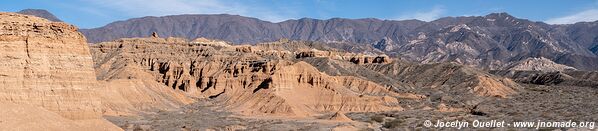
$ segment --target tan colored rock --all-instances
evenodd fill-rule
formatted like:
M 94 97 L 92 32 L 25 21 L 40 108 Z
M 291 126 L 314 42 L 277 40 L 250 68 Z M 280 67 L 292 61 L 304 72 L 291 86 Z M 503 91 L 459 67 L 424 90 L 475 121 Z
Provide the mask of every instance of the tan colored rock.
M 93 67 L 93 62 L 85 39 L 82 34 L 78 32 L 76 27 L 63 23 L 49 21 L 41 18 L 11 13 L 0 13 L 0 68 L 0 114 L 0 129 L 23 130 L 122 130 L 101 117 L 101 102 L 95 91 L 98 86 Z
M 138 43 L 153 43 L 165 49 L 174 49 L 170 47 L 181 44 L 180 39 L 174 38 L 163 39 L 159 38 L 149 39 L 143 38 L 137 39 L 121 39 L 119 42 L 99 44 L 99 46 L 92 46 L 92 50 L 96 65 L 97 76 L 100 82 L 97 92 L 102 100 L 103 112 L 106 115 L 133 115 L 139 112 L 162 110 L 172 110 L 195 101 L 180 90 L 174 90 L 175 87 L 181 87 L 182 90 L 188 89 L 189 83 L 183 83 L 189 76 L 177 76 L 173 73 L 179 69 L 178 63 L 153 63 L 155 59 L 150 58 L 153 56 L 160 57 L 154 54 L 142 59 L 113 58 L 110 56 L 117 56 L 119 52 L 118 49 L 139 49 L 137 50 L 151 49 L 162 50 Z M 151 70 L 159 70 L 167 72 L 165 77 L 159 79 L 155 79 L 154 73 L 145 71 L 149 68 Z M 173 50 L 165 50 L 161 53 L 168 53 Z M 179 58 L 173 55 L 167 58 Z M 133 51 L 131 55 L 136 55 Z M 137 54 L 141 56 L 145 54 Z
M 380 96 L 390 95 L 389 90 L 373 83 L 369 83 L 357 78 L 348 80 L 344 77 L 330 76 L 317 70 L 309 63 L 292 61 L 293 57 L 289 57 L 290 51 L 278 46 L 270 46 L 266 45 L 252 46 L 245 45 L 241 46 L 222 47 L 199 45 L 193 42 L 170 44 L 166 44 L 165 40 L 140 38 L 134 39 L 123 39 L 112 42 L 101 43 L 91 46 L 99 79 L 108 81 L 128 79 L 132 80 L 155 81 L 162 84 L 167 88 L 172 90 L 186 92 L 185 95 L 213 99 L 225 108 L 238 113 L 252 116 L 259 115 L 278 115 L 300 117 L 312 116 L 320 113 L 341 111 L 356 112 L 399 110 L 403 109 L 396 105 L 397 99 L 392 97 L 384 98 Z
M 344 114 L 345 113 L 340 112 L 337 112 L 329 118 L 329 120 L 340 121 L 345 122 L 349 122 L 353 120 L 349 118 Z
M 239 46 L 235 46 L 236 51 L 239 52 L 248 53 L 252 53 L 253 51 L 251 46 L 241 45 Z
M 476 94 L 483 96 L 491 96 L 504 98 L 512 94 L 516 94 L 515 88 L 516 90 L 519 86 L 518 84 L 507 78 L 492 78 L 488 76 L 477 76 L 475 80 L 478 82 L 474 85 L 473 90 Z
M 76 130 L 101 131 L 114 130 L 122 130 L 120 128 L 105 120 L 99 119 L 75 120 L 67 119 L 56 113 L 39 107 L 25 104 L 18 104 L 7 102 L 0 102 L 0 123 L 0 129 L 4 130 L 8 129 L 13 130 L 36 130 L 53 131 Z
M 180 92 L 167 87 L 160 83 L 154 81 L 150 81 L 139 79 L 114 79 L 116 80 L 104 81 L 100 81 L 100 86 L 97 92 L 102 101 L 103 113 L 105 115 L 119 116 L 120 115 L 134 115 L 140 112 L 149 112 L 161 110 L 171 110 L 176 109 L 184 105 L 194 102 L 194 100 Z
M 268 89 L 273 89 L 275 95 L 283 99 L 293 110 L 295 115 L 310 115 L 316 112 L 344 111 L 349 112 L 366 112 L 377 111 L 398 110 L 402 109 L 399 107 L 391 107 L 385 104 L 380 97 L 364 95 L 359 95 L 359 93 L 352 91 L 338 83 L 336 78 L 320 72 L 312 66 L 304 62 L 298 62 L 290 66 L 284 67 L 274 72 L 271 78 L 272 82 L 268 85 Z
M 342 125 L 344 126 L 340 126 L 332 128 L 332 131 L 359 131 L 359 128 L 353 127 L 355 126 L 347 125 Z
M 97 84 L 94 71 L 92 66 L 93 62 L 83 35 L 77 31 L 76 27 L 64 23 L 52 22 L 41 18 L 11 13 L 0 13 L 0 55 L 0 102 L 11 102 L 21 104 L 28 104 L 44 108 L 50 111 L 55 112 L 69 119 L 92 119 L 99 118 L 101 114 L 100 105 L 100 101 L 95 95 L 93 91 Z
M 201 37 L 202 38 L 198 38 L 192 41 L 191 42 L 191 43 L 196 44 L 205 45 L 203 46 L 208 46 L 225 47 L 230 47 L 231 45 L 225 41 L 217 40 L 208 39 Z
M 379 64 L 387 64 L 392 62 L 392 60 L 389 56 L 385 55 L 368 55 L 352 53 L 345 52 L 331 51 L 323 51 L 315 49 L 310 49 L 312 50 L 304 51 L 300 51 L 296 53 L 296 58 L 300 58 L 319 57 L 325 57 L 336 60 L 350 61 L 351 62 L 359 65 L 376 63 Z

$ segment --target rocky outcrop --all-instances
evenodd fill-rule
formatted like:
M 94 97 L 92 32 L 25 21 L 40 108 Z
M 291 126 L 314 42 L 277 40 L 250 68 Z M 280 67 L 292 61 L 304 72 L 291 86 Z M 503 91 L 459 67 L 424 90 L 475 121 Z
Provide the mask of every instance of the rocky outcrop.
M 231 46 L 228 42 L 219 40 L 214 40 L 208 39 L 201 37 L 203 38 L 198 38 L 192 41 L 191 42 L 191 43 L 204 45 L 205 46 L 214 46 L 225 47 L 229 47 Z
M 102 111 L 101 100 L 96 91 L 99 87 L 95 75 L 92 58 L 84 36 L 78 32 L 76 27 L 68 24 L 57 22 L 51 22 L 46 19 L 13 13 L 0 13 L 0 109 L 0 129 L 23 130 L 123 130 L 102 118 Z
M 159 50 L 146 45 L 136 44 L 134 43 L 152 43 L 154 44 L 171 43 L 162 45 L 166 49 L 174 44 L 186 43 L 186 40 L 175 38 L 161 38 L 153 37 L 144 39 L 123 39 L 114 43 L 108 43 L 97 46 L 92 46 L 91 50 L 93 55 L 97 77 L 101 88 L 98 89 L 99 95 L 104 101 L 102 104 L 104 108 L 104 115 L 133 115 L 139 112 L 155 111 L 160 110 L 171 110 L 190 103 L 195 102 L 189 96 L 185 95 L 182 91 L 172 90 L 173 87 L 185 87 L 183 83 L 173 83 L 175 82 L 182 82 L 182 80 L 176 81 L 175 74 L 170 74 L 176 69 L 174 64 L 162 63 L 164 65 L 154 65 L 151 70 L 159 70 L 164 72 L 171 71 L 165 77 L 158 80 L 154 79 L 156 76 L 150 72 L 146 72 L 148 65 L 139 65 L 134 62 L 143 62 L 143 64 L 147 64 L 148 60 L 132 59 L 119 55 L 124 52 L 132 53 L 130 55 L 137 55 L 141 56 L 147 54 L 137 54 L 128 48 L 142 50 L 146 49 Z M 177 57 L 167 51 L 173 50 L 164 50 L 164 53 L 171 54 L 170 58 Z M 159 57 L 156 53 L 146 57 Z M 172 70 L 166 66 L 173 66 Z
M 52 22 L 38 17 L 22 15 L 14 13 L 0 13 L 0 22 L 1 26 L 0 31 L 0 65 L 3 65 L 0 69 L 0 101 L 34 105 L 59 114 L 64 117 L 72 119 L 91 119 L 100 118 L 101 113 L 100 106 L 100 101 L 93 91 L 97 86 L 97 82 L 95 78 L 95 73 L 92 66 L 93 62 L 84 36 L 78 32 L 76 27 L 63 23 Z
M 315 49 L 312 49 L 308 51 L 301 51 L 297 53 L 296 54 L 296 58 L 305 58 L 318 57 L 322 57 L 337 60 L 349 61 L 355 64 L 361 65 L 366 64 L 376 63 L 381 64 L 386 64 L 392 62 L 392 60 L 389 56 L 385 55 L 367 55 L 359 53 L 351 53 L 335 51 L 323 51 Z
M 504 70 L 518 70 L 539 71 L 543 71 L 548 72 L 559 71 L 572 70 L 576 70 L 575 68 L 568 66 L 560 64 L 555 63 L 549 59 L 548 59 L 542 57 L 538 58 L 530 58 L 517 62 L 507 65 Z
M 351 119 L 347 117 L 344 113 L 340 112 L 336 112 L 336 113 L 332 115 L 329 119 L 331 120 L 338 121 L 348 122 L 352 121 Z
M 106 81 L 100 81 L 100 86 L 97 90 L 98 94 L 102 101 L 102 113 L 105 115 L 115 116 L 124 115 L 133 116 L 139 113 L 149 113 L 159 111 L 163 111 L 174 110 L 191 103 L 195 101 L 194 100 L 180 91 L 173 90 L 162 84 L 152 80 L 136 79 L 114 79 Z
M 295 50 L 303 49 L 303 47 L 295 45 L 270 45 L 264 44 L 256 46 L 222 46 L 218 44 L 198 44 L 198 41 L 192 42 L 183 42 L 157 38 L 137 38 L 133 39 L 123 39 L 112 42 L 100 43 L 92 46 L 98 78 L 102 80 L 132 79 L 157 82 L 174 91 L 183 92 L 187 95 L 202 98 L 212 99 L 220 104 L 224 108 L 246 115 L 287 115 L 299 117 L 311 116 L 324 112 L 346 111 L 351 112 L 400 110 L 396 97 L 382 97 L 382 95 L 393 94 L 388 88 L 384 88 L 373 83 L 368 83 L 358 78 L 350 78 L 331 76 L 321 72 L 308 63 L 297 61 L 295 57 L 289 57 L 290 54 L 296 54 Z M 200 42 L 208 42 L 213 40 L 202 40 Z

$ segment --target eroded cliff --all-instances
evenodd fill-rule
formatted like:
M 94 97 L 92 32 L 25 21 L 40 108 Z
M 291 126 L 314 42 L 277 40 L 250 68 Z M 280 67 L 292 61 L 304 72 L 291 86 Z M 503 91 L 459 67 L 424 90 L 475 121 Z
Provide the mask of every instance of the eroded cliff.
M 0 129 L 29 130 L 121 130 L 102 118 L 101 102 L 95 91 L 98 86 L 95 75 L 92 58 L 84 36 L 78 32 L 75 26 L 59 22 L 52 22 L 42 18 L 12 13 L 0 13 L 0 68 L 0 104 L 1 110 Z
M 395 97 L 382 97 L 386 95 L 397 95 L 389 89 L 374 83 L 369 83 L 362 79 L 328 75 L 319 71 L 310 64 L 296 60 L 303 52 L 314 51 L 307 47 L 266 44 L 254 46 L 234 46 L 219 44 L 202 43 L 208 40 L 198 40 L 191 42 L 176 38 L 132 38 L 96 44 L 92 46 L 93 57 L 96 61 L 95 66 L 99 79 L 109 81 L 113 79 L 140 79 L 154 81 L 167 86 L 174 90 L 183 91 L 188 95 L 200 98 L 209 98 L 222 103 L 222 107 L 248 115 L 285 115 L 301 117 L 326 112 L 348 111 L 353 112 L 376 111 L 401 110 Z M 340 57 L 339 59 L 350 61 L 350 57 Z
M 52 22 L 41 18 L 11 13 L 0 13 L 0 24 L 2 25 L 0 29 L 0 64 L 4 68 L 0 68 L 0 101 L 4 101 L 39 106 L 68 118 L 75 119 L 83 119 L 96 118 L 100 117 L 100 100 L 94 95 L 92 90 L 97 86 L 94 69 L 92 68 L 93 62 L 85 38 L 78 32 L 76 27 L 64 23 Z

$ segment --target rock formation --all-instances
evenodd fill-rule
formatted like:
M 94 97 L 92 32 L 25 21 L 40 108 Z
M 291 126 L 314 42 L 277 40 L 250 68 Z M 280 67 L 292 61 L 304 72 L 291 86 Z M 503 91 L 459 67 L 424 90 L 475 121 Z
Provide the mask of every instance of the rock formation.
M 158 34 L 156 32 L 152 32 L 151 37 L 154 38 L 159 38 Z
M 101 103 L 95 91 L 98 86 L 95 75 L 92 58 L 84 36 L 78 32 L 76 27 L 65 23 L 53 22 L 41 18 L 13 13 L 0 13 L 0 66 L 0 101 L 2 109 L 0 120 L 0 127 L 5 128 L 29 130 L 39 129 L 48 130 L 71 129 L 100 130 L 119 130 L 105 120 L 101 117 Z M 75 124 L 82 122 L 87 124 L 81 125 Z
M 174 109 L 194 101 L 180 91 L 170 89 L 176 85 L 171 83 L 165 85 L 158 81 L 154 80 L 154 73 L 146 72 L 147 68 L 143 66 L 135 64 L 131 59 L 118 55 L 122 52 L 131 51 L 124 47 L 123 50 L 116 50 L 113 52 L 108 52 L 108 50 L 95 50 L 99 48 L 105 49 L 118 48 L 112 46 L 135 46 L 136 49 L 151 49 L 148 45 L 136 45 L 130 44 L 130 42 L 137 43 L 182 43 L 186 40 L 174 38 L 160 38 L 153 37 L 141 39 L 124 39 L 120 42 L 131 45 L 117 45 L 107 44 L 92 46 L 92 54 L 93 54 L 96 72 L 101 88 L 97 90 L 100 97 L 104 101 L 102 104 L 104 108 L 104 114 L 109 115 L 131 115 L 140 112 L 162 110 L 169 110 Z M 178 57 L 168 51 L 173 50 L 163 50 L 172 57 Z M 167 80 L 174 80 L 174 78 L 167 78 Z M 147 54 L 134 54 L 142 56 Z M 152 55 L 159 57 L 157 53 Z M 164 46 L 173 46 L 164 44 Z M 153 49 L 154 50 L 162 50 L 160 49 Z M 105 63 L 100 64 L 101 61 Z
M 198 38 L 192 41 L 191 42 L 191 43 L 200 44 L 206 46 L 215 46 L 226 47 L 230 47 L 231 45 L 227 42 L 226 41 L 214 40 L 207 39 L 202 37 L 203 38 Z
M 330 120 L 339 121 L 349 122 L 352 121 L 351 119 L 347 117 L 344 113 L 340 112 L 337 112 L 329 118 Z
M 302 51 L 297 53 L 296 58 L 322 57 L 339 60 L 349 61 L 355 64 L 361 65 L 366 64 L 373 63 L 386 64 L 392 62 L 391 58 L 386 55 L 368 55 L 357 53 L 351 53 L 335 51 L 323 51 L 315 49 L 311 49 L 313 50 L 306 51 Z
M 71 119 L 81 119 L 98 118 L 100 115 L 100 101 L 95 95 L 92 90 L 97 87 L 92 59 L 84 37 L 78 32 L 76 27 L 63 23 L 51 22 L 41 18 L 11 13 L 0 13 L 2 27 L 0 36 L 1 58 L 0 64 L 3 68 L 0 69 L 1 86 L 0 93 L 0 101 L 34 105 L 39 106 Z
M 197 44 L 209 42 L 213 40 L 197 40 L 190 42 L 175 41 L 175 38 L 133 38 L 101 43 L 92 46 L 92 53 L 94 57 L 97 74 L 99 79 L 108 81 L 116 79 L 135 79 L 158 82 L 173 90 L 186 92 L 186 95 L 202 98 L 208 98 L 222 103 L 223 107 L 245 115 L 287 115 L 299 117 L 311 116 L 324 112 L 348 111 L 352 112 L 402 110 L 397 106 L 398 100 L 394 97 L 381 97 L 380 95 L 390 95 L 397 94 L 377 84 L 365 82 L 359 78 L 353 78 L 330 76 L 321 72 L 309 64 L 301 61 L 297 62 L 295 56 L 301 52 L 295 50 L 307 49 L 299 45 L 285 44 L 272 45 L 264 44 L 256 46 L 223 46 L 223 44 Z M 372 89 L 364 89 L 364 85 Z

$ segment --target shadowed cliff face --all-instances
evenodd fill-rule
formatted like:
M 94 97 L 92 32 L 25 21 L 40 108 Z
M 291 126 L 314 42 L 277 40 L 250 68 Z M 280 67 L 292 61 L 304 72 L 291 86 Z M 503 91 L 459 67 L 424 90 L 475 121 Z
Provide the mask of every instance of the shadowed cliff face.
M 253 18 L 233 15 L 181 15 L 158 17 L 144 17 L 115 22 L 99 28 L 81 30 L 91 42 L 109 41 L 120 38 L 133 37 L 142 37 L 155 31 L 162 36 L 184 37 L 190 39 L 201 37 L 226 40 L 238 44 L 247 43 L 252 44 L 273 41 L 283 38 L 294 40 L 318 41 L 339 47 L 344 50 L 358 52 L 376 52 L 381 51 L 392 56 L 400 56 L 408 60 L 423 63 L 446 62 L 454 62 L 486 69 L 500 69 L 505 64 L 530 58 L 544 57 L 558 63 L 584 70 L 595 70 L 598 62 L 596 53 L 597 47 L 595 32 L 596 24 L 589 22 L 567 25 L 553 25 L 516 18 L 505 13 L 494 13 L 484 16 L 462 17 L 448 17 L 429 22 L 413 20 L 399 21 L 393 21 L 374 19 L 346 19 L 338 18 L 323 20 L 305 18 L 297 20 L 289 20 L 277 23 L 273 23 Z

